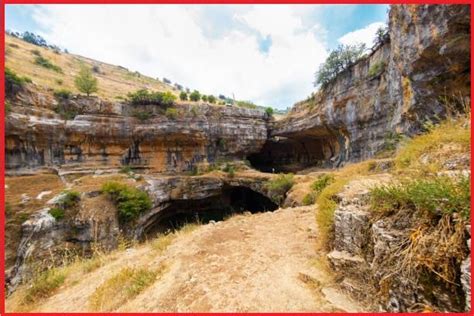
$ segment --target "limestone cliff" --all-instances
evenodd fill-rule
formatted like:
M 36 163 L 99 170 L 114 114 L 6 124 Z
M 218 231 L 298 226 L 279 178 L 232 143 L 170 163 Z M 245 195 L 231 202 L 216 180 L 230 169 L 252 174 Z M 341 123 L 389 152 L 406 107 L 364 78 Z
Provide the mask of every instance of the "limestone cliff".
M 278 167 L 289 165 L 303 167 L 317 164 L 337 166 L 346 161 L 356 161 L 366 159 L 383 149 L 387 139 L 398 133 L 412 135 L 419 132 L 424 122 L 428 120 L 439 120 L 448 110 L 446 102 L 459 106 L 463 98 L 468 98 L 470 89 L 470 8 L 466 5 L 392 5 L 389 15 L 389 39 L 368 56 L 340 74 L 332 83 L 312 97 L 295 105 L 290 114 L 284 119 L 275 123 L 272 127 L 270 134 L 273 138 L 268 141 L 264 147 L 264 151 L 254 158 L 263 165 L 271 163 Z M 282 152 L 276 153 L 280 148 L 284 148 Z
M 267 138 L 266 115 L 263 111 L 233 107 L 182 104 L 176 105 L 177 114 L 173 117 L 167 117 L 150 106 L 138 108 L 128 104 L 106 102 L 96 98 L 78 97 L 71 100 L 56 99 L 33 91 L 25 91 L 12 99 L 13 111 L 6 116 L 6 169 L 16 169 L 60 165 L 64 167 L 74 164 L 86 165 L 90 167 L 104 165 L 112 166 L 129 165 L 146 168 L 160 172 L 174 172 L 191 171 L 198 163 L 212 163 L 219 159 L 243 159 L 249 154 L 258 151 Z M 73 119 L 65 120 L 50 109 L 60 107 L 65 108 L 74 113 L 79 113 Z M 158 112 L 147 119 L 142 121 L 132 116 L 136 110 L 147 113 Z

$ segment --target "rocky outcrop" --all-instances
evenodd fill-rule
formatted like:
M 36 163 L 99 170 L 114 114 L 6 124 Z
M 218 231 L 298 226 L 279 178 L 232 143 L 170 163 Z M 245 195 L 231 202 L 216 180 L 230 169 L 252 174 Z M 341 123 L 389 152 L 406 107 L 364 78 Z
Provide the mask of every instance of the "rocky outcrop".
M 430 270 L 417 270 L 414 275 L 406 272 L 411 270 L 410 262 L 400 260 L 417 228 L 424 226 L 420 222 L 420 216 L 400 211 L 391 216 L 384 216 L 373 214 L 367 201 L 371 187 L 389 182 L 391 178 L 388 175 L 350 181 L 338 196 L 339 203 L 334 215 L 334 239 L 331 252 L 328 253 L 327 257 L 339 280 L 340 286 L 359 299 L 367 301 L 375 309 L 391 312 L 416 312 L 431 310 L 440 311 L 461 312 L 470 309 L 470 256 L 466 254 L 466 260 L 458 262 L 459 280 L 454 283 L 446 282 Z
M 82 113 L 69 120 L 65 120 L 52 111 L 41 106 L 50 106 L 51 99 L 44 99 L 28 91 L 29 101 L 25 101 L 26 96 L 21 94 L 17 97 L 13 112 L 6 116 L 6 168 L 10 170 L 43 166 L 59 166 L 66 167 L 72 164 L 79 164 L 87 166 L 108 166 L 115 167 L 125 165 L 148 168 L 153 171 L 164 172 L 174 172 L 191 171 L 199 164 L 213 163 L 221 159 L 242 159 L 252 153 L 259 151 L 267 137 L 267 116 L 263 111 L 241 108 L 206 105 L 194 106 L 186 104 L 176 105 L 177 116 L 172 118 L 159 113 L 151 114 L 149 119 L 142 121 L 128 114 L 134 111 L 141 111 L 149 113 L 146 107 L 140 108 L 125 104 L 103 102 L 96 98 L 79 98 L 75 101 L 54 101 L 53 105 L 65 107 L 76 113 Z M 22 105 L 31 102 L 28 107 Z
M 336 166 L 346 161 L 356 161 L 369 158 L 384 148 L 386 143 L 400 133 L 411 135 L 420 131 L 424 122 L 429 119 L 436 121 L 450 110 L 462 105 L 463 98 L 468 98 L 470 89 L 470 9 L 468 5 L 392 5 L 389 14 L 389 30 L 390 40 L 379 47 L 367 57 L 346 70 L 324 89 L 308 99 L 296 105 L 285 119 L 275 122 L 270 133 L 273 138 L 264 148 L 261 159 L 265 163 L 269 162 L 264 158 L 272 155 L 275 141 L 292 148 L 294 152 L 283 157 L 282 162 L 290 164 L 316 164 Z
M 220 174 L 201 176 L 170 176 L 158 177 L 146 176 L 146 183 L 141 188 L 147 191 L 152 200 L 153 207 L 134 221 L 127 223 L 120 222 L 116 208 L 108 198 L 98 190 L 82 193 L 79 205 L 66 212 L 64 218 L 55 218 L 48 212 L 62 200 L 62 193 L 50 200 L 48 206 L 38 211 L 22 225 L 22 237 L 18 247 L 15 265 L 7 273 L 6 281 L 9 293 L 13 291 L 22 280 L 29 277 L 36 267 L 31 264 L 31 257 L 42 268 L 61 264 L 77 255 L 88 256 L 94 250 L 93 246 L 105 251 L 116 248 L 121 237 L 132 238 L 139 240 L 172 230 L 188 222 L 196 221 L 196 215 L 201 222 L 222 219 L 234 213 L 247 211 L 251 212 L 272 211 L 279 207 L 271 201 L 264 183 L 274 175 L 253 173 L 248 175 L 244 172 L 231 177 Z

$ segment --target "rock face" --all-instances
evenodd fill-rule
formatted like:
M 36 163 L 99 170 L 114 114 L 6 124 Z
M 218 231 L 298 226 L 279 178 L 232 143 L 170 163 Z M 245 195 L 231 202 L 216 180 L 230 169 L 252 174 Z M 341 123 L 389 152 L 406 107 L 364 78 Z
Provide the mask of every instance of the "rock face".
M 269 134 L 274 138 L 267 142 L 262 153 L 254 159 L 267 166 L 278 146 L 292 148 L 280 156 L 274 163 L 277 168 L 283 164 L 304 166 L 317 164 L 337 166 L 345 161 L 356 161 L 370 158 L 399 133 L 410 135 L 419 132 L 424 122 L 429 119 L 434 120 L 445 115 L 448 109 L 445 100 L 451 107 L 462 106 L 461 98 L 468 98 L 470 89 L 470 8 L 466 5 L 392 5 L 389 16 L 389 30 L 390 40 L 378 48 L 367 57 L 340 74 L 327 88 L 295 106 L 289 116 L 273 125 Z M 380 72 L 373 72 L 379 66 Z
M 462 312 L 470 309 L 470 256 L 466 253 L 466 259 L 458 264 L 460 282 L 455 286 L 443 282 L 433 273 L 424 271 L 423 275 L 418 270 L 416 278 L 405 273 L 412 268 L 408 265 L 399 268 L 397 258 L 403 253 L 404 245 L 410 244 L 410 239 L 418 224 L 419 216 L 414 214 L 397 214 L 387 217 L 374 216 L 367 201 L 370 187 L 374 185 L 379 185 L 390 181 L 390 177 L 383 176 L 373 179 L 364 179 L 354 180 L 347 184 L 344 190 L 338 195 L 339 203 L 334 215 L 334 240 L 332 250 L 327 256 L 331 266 L 336 272 L 340 281 L 340 285 L 359 299 L 367 301 L 384 311 L 393 312 L 418 312 L 430 309 L 438 311 Z
M 87 113 L 78 115 L 72 120 L 63 120 L 52 111 L 15 106 L 15 112 L 8 114 L 6 121 L 6 169 L 17 169 L 44 166 L 78 164 L 92 166 L 108 165 L 113 166 L 129 165 L 148 168 L 160 172 L 172 172 L 191 171 L 198 163 L 212 163 L 219 159 L 243 159 L 249 154 L 259 150 L 267 138 L 266 114 L 261 111 L 241 108 L 204 105 L 197 106 L 185 105 L 176 106 L 179 114 L 177 118 L 168 118 L 164 115 L 157 115 L 143 122 L 126 114 L 131 111 L 148 111 L 144 108 L 135 109 L 130 105 L 104 103 L 97 99 L 84 100 L 80 99 L 73 105 L 67 104 L 72 107 L 76 106 L 78 113 Z M 30 104 L 41 108 L 42 104 L 35 103 L 40 96 L 28 97 Z M 25 102 L 25 96 L 20 94 L 18 103 Z

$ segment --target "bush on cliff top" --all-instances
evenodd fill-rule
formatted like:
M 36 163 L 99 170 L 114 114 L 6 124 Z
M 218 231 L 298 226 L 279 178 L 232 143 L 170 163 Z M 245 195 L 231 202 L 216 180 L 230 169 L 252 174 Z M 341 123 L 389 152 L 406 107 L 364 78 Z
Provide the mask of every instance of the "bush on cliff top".
M 448 214 L 459 213 L 462 217 L 466 219 L 470 218 L 470 177 L 463 176 L 458 179 L 453 179 L 445 176 L 443 177 L 438 177 L 405 181 L 399 184 L 394 184 L 377 187 L 372 189 L 370 195 L 371 209 L 376 212 L 380 212 L 384 214 L 388 214 L 396 212 L 401 209 L 411 209 L 419 212 L 423 214 L 439 216 L 443 214 Z
M 292 187 L 294 183 L 294 177 L 291 173 L 289 174 L 279 174 L 276 178 L 266 181 L 265 187 L 268 191 L 271 198 L 275 203 L 280 204 L 282 203 L 284 199 L 286 194 Z
M 105 183 L 102 187 L 102 192 L 107 193 L 112 200 L 116 205 L 118 209 L 120 219 L 126 222 L 134 219 L 144 212 L 148 210 L 152 207 L 152 203 L 150 198 L 147 193 L 136 188 L 120 183 L 111 181 Z
M 128 98 L 131 103 L 135 105 L 156 105 L 166 107 L 173 105 L 175 100 L 176 100 L 176 96 L 169 91 L 165 92 L 151 92 L 145 89 L 141 89 L 134 92 L 128 94 Z

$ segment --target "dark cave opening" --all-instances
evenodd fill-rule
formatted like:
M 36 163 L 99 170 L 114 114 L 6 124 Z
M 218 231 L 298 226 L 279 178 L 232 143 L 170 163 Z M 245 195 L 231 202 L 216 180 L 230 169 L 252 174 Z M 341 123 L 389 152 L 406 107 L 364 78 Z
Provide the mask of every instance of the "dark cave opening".
M 201 199 L 187 200 L 176 200 L 170 201 L 170 205 L 154 217 L 149 222 L 145 227 L 144 234 L 147 238 L 152 238 L 159 234 L 177 230 L 187 224 L 196 223 L 200 223 L 205 224 L 211 221 L 221 221 L 234 214 L 240 214 L 244 212 L 249 212 L 254 213 L 277 210 L 278 206 L 267 197 L 246 187 L 241 186 L 233 187 L 228 186 L 223 189 L 221 194 Z
M 265 143 L 260 152 L 250 155 L 247 157 L 252 167 L 263 172 L 272 172 L 276 173 L 283 172 L 296 172 L 311 167 L 321 167 L 332 166 L 339 156 L 340 150 L 340 145 L 336 137 L 332 136 L 321 137 L 309 136 L 302 136 L 294 138 L 274 137 Z

